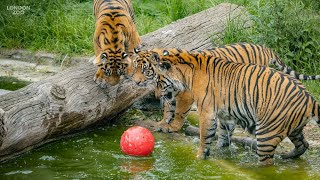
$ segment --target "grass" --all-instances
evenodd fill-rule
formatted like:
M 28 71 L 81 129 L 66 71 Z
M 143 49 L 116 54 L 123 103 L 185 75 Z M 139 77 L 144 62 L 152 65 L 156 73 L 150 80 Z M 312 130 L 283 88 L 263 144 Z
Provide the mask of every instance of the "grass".
M 4 89 L 13 91 L 21 88 L 28 85 L 29 84 L 31 83 L 27 81 L 22 81 L 12 77 L 6 77 L 0 76 L 0 89 Z
M 93 55 L 93 44 L 94 20 L 92 7 L 94 2 L 90 0 L 58 0 L 54 1 L 36 0 L 25 0 L 19 1 L 5 0 L 1 3 L 0 20 L 0 47 L 9 48 L 23 48 L 35 51 L 40 50 L 55 52 L 73 55 Z M 146 34 L 166 25 L 173 21 L 195 13 L 207 8 L 213 6 L 210 0 L 191 0 L 187 1 L 181 0 L 161 0 L 157 1 L 145 0 L 134 0 L 133 3 L 136 16 L 136 22 L 140 35 Z M 23 15 L 14 15 L 12 11 L 6 9 L 11 6 L 29 6 L 31 10 L 26 10 Z M 189 8 L 191 4 L 193 8 Z
M 94 28 L 94 19 L 92 15 L 92 1 L 73 1 L 67 0 L 49 1 L 41 0 L 35 1 L 29 0 L 25 0 L 17 2 L 13 2 L 10 0 L 6 0 L 0 4 L 2 4 L 0 18 L 0 43 L 1 47 L 12 48 L 24 48 L 32 50 L 40 50 L 73 54 L 92 54 L 92 40 Z M 23 15 L 13 15 L 13 11 L 6 10 L 8 6 L 29 6 L 31 10 L 26 10 Z
M 253 25 L 250 29 L 246 29 L 241 21 L 237 22 L 237 20 L 229 21 L 224 36 L 221 40 L 221 44 L 228 44 L 238 42 L 250 42 L 260 44 L 264 44 L 276 51 L 283 61 L 293 69 L 303 73 L 316 74 L 320 74 L 320 10 L 320 2 L 308 0 L 303 1 L 297 0 L 278 0 L 268 1 L 260 0 L 253 3 L 244 2 L 248 11 L 250 12 Z
M 319 81 L 303 81 L 303 83 L 306 88 L 319 103 L 320 101 L 320 94 Z

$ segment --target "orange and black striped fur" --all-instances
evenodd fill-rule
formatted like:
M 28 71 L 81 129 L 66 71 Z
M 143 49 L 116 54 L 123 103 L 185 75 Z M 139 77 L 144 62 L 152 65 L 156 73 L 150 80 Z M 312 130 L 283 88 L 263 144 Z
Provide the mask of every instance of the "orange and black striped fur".
M 95 81 L 103 86 L 106 84 L 115 85 L 119 83 L 121 75 L 132 75 L 133 70 L 132 56 L 134 52 L 134 48 L 140 47 L 140 38 L 135 26 L 134 21 L 133 6 L 132 8 L 131 0 L 94 0 L 94 13 L 96 20 L 96 24 L 94 36 L 94 47 L 96 59 L 95 58 L 94 63 L 98 68 L 94 78 Z
M 180 93 L 174 90 L 170 83 L 165 83 L 167 80 L 162 76 L 156 76 L 154 70 L 154 65 L 150 61 L 150 57 L 153 52 L 143 51 L 138 53 L 138 57 L 135 61 L 135 72 L 133 76 L 134 81 L 139 85 L 145 85 L 154 84 L 156 78 L 163 82 L 164 87 L 160 88 L 158 83 L 158 87 L 156 90 L 164 103 L 163 112 L 163 118 L 158 125 L 158 130 L 165 132 L 171 132 L 180 130 L 183 124 L 185 115 L 186 108 L 182 107 L 186 102 L 186 98 L 190 96 L 190 95 L 184 93 Z M 314 76 L 310 76 L 297 73 L 285 65 L 271 49 L 264 46 L 247 43 L 239 43 L 235 44 L 227 45 L 203 51 L 206 53 L 234 62 L 238 62 L 248 64 L 254 64 L 266 66 L 275 65 L 277 69 L 282 70 L 284 73 L 289 74 L 293 77 L 297 79 L 304 80 L 315 80 L 320 78 L 320 75 Z M 161 49 L 153 49 L 153 51 L 157 51 L 157 53 L 161 54 Z M 176 49 L 170 49 L 176 52 L 179 51 Z M 183 99 L 185 99 L 181 102 L 178 102 Z M 181 108 L 182 112 L 180 110 Z
M 209 155 L 210 151 L 211 142 L 216 132 L 218 118 L 222 129 L 219 135 L 218 146 L 226 143 L 224 137 L 230 138 L 236 124 L 239 124 L 257 137 L 257 153 L 259 157 L 259 162 L 263 164 L 272 164 L 276 146 L 287 136 L 296 147 L 289 153 L 284 155 L 283 158 L 294 158 L 298 157 L 304 153 L 308 147 L 308 143 L 305 139 L 302 132 L 303 128 L 309 120 L 315 120 L 319 125 L 319 105 L 299 81 L 287 75 L 264 66 L 255 65 L 231 62 L 212 55 L 205 52 L 189 52 L 185 50 L 171 50 L 169 49 L 160 54 L 154 53 L 153 57 L 157 62 L 158 72 L 172 84 L 174 88 L 181 92 L 189 93 L 192 99 L 197 105 L 199 115 L 200 137 L 200 144 L 197 155 L 198 158 L 204 159 Z
M 274 65 L 276 68 L 286 74 L 290 75 L 296 79 L 303 80 L 316 80 L 320 79 L 320 75 L 308 75 L 300 74 L 294 71 L 283 62 L 271 49 L 264 46 L 247 43 L 239 43 L 235 44 L 227 45 L 206 50 L 204 52 L 211 54 L 214 56 L 223 58 L 228 60 L 234 62 L 249 64 L 254 64 L 266 66 Z

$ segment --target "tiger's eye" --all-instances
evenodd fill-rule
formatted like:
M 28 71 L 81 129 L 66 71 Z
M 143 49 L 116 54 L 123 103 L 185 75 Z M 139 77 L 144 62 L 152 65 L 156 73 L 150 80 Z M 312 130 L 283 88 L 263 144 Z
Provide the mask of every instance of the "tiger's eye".
M 100 57 L 102 61 L 106 61 L 107 59 L 107 54 L 106 53 L 102 53 Z
M 122 58 L 125 58 L 129 55 L 123 52 L 122 54 Z

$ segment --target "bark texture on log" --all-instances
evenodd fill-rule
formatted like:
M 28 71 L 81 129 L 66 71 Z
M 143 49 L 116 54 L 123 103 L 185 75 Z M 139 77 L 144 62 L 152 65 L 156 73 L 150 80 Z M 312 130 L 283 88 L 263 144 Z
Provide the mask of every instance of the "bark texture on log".
M 178 47 L 182 49 L 193 50 L 200 50 L 212 48 L 216 46 L 215 40 L 223 36 L 226 26 L 226 22 L 234 20 L 241 20 L 244 24 L 244 28 L 249 27 L 250 23 L 248 14 L 243 7 L 227 3 L 223 3 L 219 5 L 200 12 L 191 16 L 181 19 L 169 25 L 159 29 L 142 37 L 142 44 L 146 49 L 153 48 L 174 48 Z
M 121 112 L 125 110 L 141 97 L 151 92 L 151 88 L 146 87 L 144 88 L 136 86 L 135 83 L 127 79 L 122 81 L 119 85 L 106 89 L 102 89 L 95 84 L 93 80 L 95 69 L 93 65 L 86 62 L 79 66 L 67 70 L 49 78 L 32 84 L 20 90 L 0 96 L 0 162 L 33 148 L 89 126 L 105 120 L 111 119 Z M 176 47 L 191 50 L 208 48 L 212 47 L 212 35 L 223 32 L 228 18 L 233 18 L 245 14 L 243 8 L 235 5 L 227 4 L 222 4 L 197 14 L 175 22 L 159 30 L 142 37 L 144 49 L 156 47 Z

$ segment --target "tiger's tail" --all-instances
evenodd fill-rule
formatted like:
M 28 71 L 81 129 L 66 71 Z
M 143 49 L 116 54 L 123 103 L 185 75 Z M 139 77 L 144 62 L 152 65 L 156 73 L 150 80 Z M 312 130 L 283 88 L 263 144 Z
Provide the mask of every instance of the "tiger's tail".
M 317 117 L 316 122 L 320 128 L 320 106 L 318 103 L 318 109 L 317 110 L 319 111 L 313 114 L 317 114 Z
M 314 99 L 313 104 L 313 106 L 311 120 L 314 120 L 320 128 L 320 104 L 316 101 Z
M 282 62 L 278 57 L 276 57 L 271 60 L 271 63 L 276 66 L 276 68 L 286 74 L 288 74 L 296 79 L 303 80 L 318 80 L 320 79 L 320 75 L 308 75 L 300 74 L 293 70 Z

